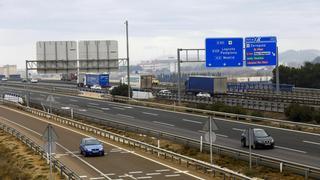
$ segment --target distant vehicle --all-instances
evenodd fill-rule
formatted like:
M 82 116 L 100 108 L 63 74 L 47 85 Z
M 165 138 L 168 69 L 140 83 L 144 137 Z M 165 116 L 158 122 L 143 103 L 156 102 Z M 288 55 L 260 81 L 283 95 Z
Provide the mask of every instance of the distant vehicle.
M 114 88 L 118 87 L 116 86 L 112 86 L 108 89 L 110 93 Z
M 253 128 L 252 131 L 252 148 L 255 149 L 260 147 L 265 148 L 274 148 L 275 142 L 273 138 L 263 129 L 257 128 Z M 246 130 L 242 133 L 241 138 L 241 145 L 244 147 L 249 146 L 249 135 L 248 130 Z
M 190 76 L 188 80 L 185 83 L 185 88 L 186 94 L 190 94 L 195 95 L 199 93 L 200 92 L 205 92 L 210 93 L 211 97 L 212 96 L 215 94 L 223 94 L 227 93 L 227 77 L 205 76 Z
M 101 142 L 100 142 L 95 138 L 83 138 L 80 143 L 80 153 L 84 155 L 86 158 L 86 156 L 95 155 L 104 156 L 105 152 L 104 153 L 104 148 Z
M 22 79 L 22 82 L 27 82 L 27 79 Z
M 101 86 L 97 85 L 94 85 L 89 88 L 96 90 L 101 90 L 102 89 Z
M 152 81 L 153 75 L 142 74 L 138 74 L 136 75 L 130 75 L 130 87 L 134 90 L 148 89 L 152 89 L 152 85 L 153 85 Z M 121 83 L 126 84 L 128 84 L 128 80 L 127 76 L 121 78 Z
M 31 81 L 29 82 L 34 83 L 38 83 L 38 80 L 36 79 L 31 79 Z
M 78 87 L 87 87 L 89 88 L 94 85 L 98 85 L 103 88 L 109 87 L 109 74 L 102 73 L 87 73 L 85 74 L 80 74 L 79 76 L 78 83 Z
M 24 103 L 24 101 L 22 97 L 16 94 L 11 93 L 7 93 L 3 95 L 3 98 L 4 100 L 16 103 L 23 105 Z
M 208 93 L 202 92 L 200 92 L 195 96 L 200 97 L 205 97 L 209 98 L 212 96 Z
M 152 78 L 152 84 L 155 85 L 159 85 L 160 83 L 160 81 L 158 79 Z
M 7 81 L 9 79 L 6 78 L 2 78 L 2 81 Z
M 170 95 L 171 93 L 171 91 L 164 89 L 165 90 L 161 90 L 160 89 L 159 94 L 167 95 Z

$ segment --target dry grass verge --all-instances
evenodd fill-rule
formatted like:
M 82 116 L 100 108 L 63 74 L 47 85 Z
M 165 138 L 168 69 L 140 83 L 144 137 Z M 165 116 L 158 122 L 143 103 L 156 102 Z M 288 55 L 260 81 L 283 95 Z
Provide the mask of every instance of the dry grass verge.
M 9 134 L 5 133 L 4 131 L 0 130 L 0 179 L 3 180 L 19 179 L 20 180 L 31 180 L 29 179 L 38 180 L 44 180 L 49 179 L 49 166 L 44 159 L 42 159 L 40 155 L 36 154 L 31 150 L 27 146 L 17 139 Z M 53 176 L 55 180 L 63 179 L 57 172 L 53 172 Z

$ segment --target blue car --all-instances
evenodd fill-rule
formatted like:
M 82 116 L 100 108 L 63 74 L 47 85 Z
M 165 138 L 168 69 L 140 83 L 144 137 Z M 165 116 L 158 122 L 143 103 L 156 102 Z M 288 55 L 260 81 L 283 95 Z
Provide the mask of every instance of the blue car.
M 95 138 L 83 138 L 80 143 L 80 153 L 84 155 L 85 157 L 88 156 L 98 155 L 99 156 L 104 156 L 104 148 L 101 142 L 100 142 Z

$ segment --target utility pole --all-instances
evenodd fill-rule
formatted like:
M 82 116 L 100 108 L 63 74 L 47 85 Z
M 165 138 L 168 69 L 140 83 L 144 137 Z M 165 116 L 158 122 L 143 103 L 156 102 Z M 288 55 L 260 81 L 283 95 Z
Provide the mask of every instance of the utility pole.
M 125 23 L 126 27 L 126 41 L 127 57 L 127 80 L 128 84 L 127 82 L 128 86 L 128 98 L 132 97 L 131 96 L 130 85 L 130 71 L 129 56 L 129 46 L 128 31 L 128 22 L 126 19 Z
M 277 95 L 280 95 L 280 88 L 279 73 L 279 66 L 278 51 L 278 46 L 276 49 L 276 65 L 277 63 L 276 68 L 276 91 Z
M 177 49 L 177 62 L 178 70 L 177 68 L 178 72 L 178 104 L 181 105 L 181 74 L 180 59 L 180 49 Z

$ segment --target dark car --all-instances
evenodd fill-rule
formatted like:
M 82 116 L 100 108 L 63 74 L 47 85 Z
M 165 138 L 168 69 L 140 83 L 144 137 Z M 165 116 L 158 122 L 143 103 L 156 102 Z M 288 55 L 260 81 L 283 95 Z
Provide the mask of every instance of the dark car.
M 88 156 L 95 155 L 104 156 L 104 148 L 102 144 L 97 139 L 93 138 L 83 138 L 80 143 L 80 153 L 84 155 L 85 157 Z
M 260 148 L 274 148 L 275 142 L 273 138 L 264 130 L 259 128 L 254 128 L 250 129 L 252 130 L 252 147 L 253 149 Z M 241 138 L 241 145 L 244 147 L 249 146 L 249 135 L 248 130 L 246 130 L 242 133 Z

